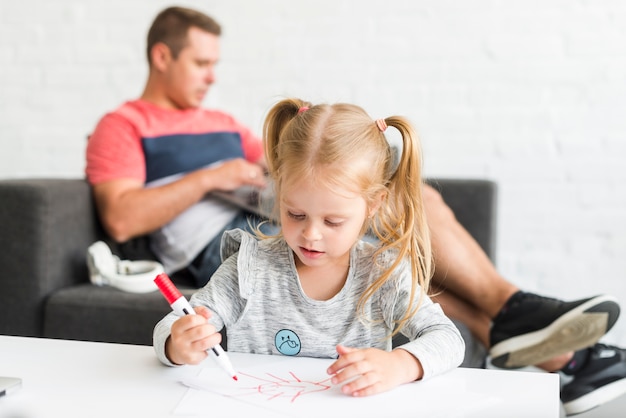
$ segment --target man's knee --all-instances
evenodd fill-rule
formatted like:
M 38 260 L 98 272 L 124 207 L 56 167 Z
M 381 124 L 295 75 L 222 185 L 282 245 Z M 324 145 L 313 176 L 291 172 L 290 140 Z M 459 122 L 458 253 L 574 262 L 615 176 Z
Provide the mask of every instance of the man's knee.
M 427 218 L 429 223 L 438 222 L 452 221 L 456 219 L 452 209 L 447 205 L 442 196 L 436 189 L 428 185 L 424 185 L 423 192 L 424 205 Z

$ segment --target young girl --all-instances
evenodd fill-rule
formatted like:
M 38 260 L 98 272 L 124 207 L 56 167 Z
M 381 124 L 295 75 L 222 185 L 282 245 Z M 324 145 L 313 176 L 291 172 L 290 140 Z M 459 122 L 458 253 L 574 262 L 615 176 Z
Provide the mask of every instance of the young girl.
M 431 273 L 431 253 L 421 194 L 421 154 L 419 142 L 409 123 L 402 116 L 373 120 L 359 107 L 347 104 L 313 105 L 297 99 L 285 99 L 270 110 L 264 125 L 266 160 L 274 184 L 281 231 L 277 236 L 259 238 L 241 230 L 227 231 L 222 240 L 222 257 L 224 262 L 205 287 L 192 296 L 190 302 L 198 315 L 176 316 L 170 312 L 154 329 L 154 346 L 160 360 L 167 365 L 200 363 L 207 355 L 206 350 L 222 341 L 218 331 L 226 326 L 228 351 L 338 358 L 328 369 L 333 384 L 342 384 L 343 393 L 353 396 L 367 396 L 388 390 L 398 385 L 442 373 L 460 365 L 464 354 L 464 342 L 455 326 L 427 296 Z M 402 135 L 402 149 L 398 162 L 384 134 L 388 125 L 397 129 Z M 411 341 L 392 350 L 392 336 L 399 331 Z M 360 240 L 370 230 L 377 239 L 374 245 Z

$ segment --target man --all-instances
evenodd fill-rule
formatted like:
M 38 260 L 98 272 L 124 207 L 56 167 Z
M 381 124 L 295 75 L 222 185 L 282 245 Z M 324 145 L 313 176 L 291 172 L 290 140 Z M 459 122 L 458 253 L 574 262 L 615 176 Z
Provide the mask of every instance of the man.
M 565 302 L 524 292 L 502 277 L 478 244 L 458 222 L 439 194 L 428 187 L 424 194 L 435 261 L 435 274 L 433 278 L 433 300 L 439 303 L 448 316 L 465 324 L 472 333 L 489 351 L 492 365 L 504 368 L 514 368 L 532 365 L 549 372 L 559 372 L 561 379 L 561 400 L 568 415 L 586 411 L 620 396 L 626 392 L 626 350 L 594 342 L 617 320 L 619 309 L 612 298 L 602 296 L 571 302 Z
M 244 185 L 264 186 L 261 140 L 226 113 L 201 108 L 202 101 L 215 79 L 214 68 L 219 59 L 220 26 L 211 18 L 194 10 L 172 7 L 160 12 L 149 31 L 147 51 L 150 70 L 144 91 L 139 99 L 127 102 L 101 119 L 88 143 L 86 171 L 104 227 L 115 241 L 122 242 L 150 233 L 151 248 L 170 274 L 188 274 L 197 287 L 203 286 L 220 263 L 219 248 L 222 232 L 237 227 L 249 229 L 249 214 L 240 212 L 208 195 L 213 190 L 232 190 Z M 490 351 L 492 364 L 510 369 L 534 364 L 548 371 L 560 371 L 566 384 L 561 395 L 567 412 L 574 413 L 589 409 L 625 393 L 626 379 L 626 350 L 595 343 L 615 324 L 620 308 L 612 297 L 602 295 L 569 303 L 523 292 L 501 276 L 479 246 L 457 221 L 439 194 L 429 186 L 425 188 L 425 202 L 435 257 L 434 286 L 443 291 L 432 298 L 440 303 L 447 315 L 463 322 Z M 253 226 L 261 219 L 250 219 Z
M 114 240 L 122 243 L 135 236 L 151 233 L 151 247 L 169 273 L 188 268 L 197 286 L 213 273 L 194 267 L 208 264 L 201 261 L 202 254 L 216 257 L 212 264 L 219 264 L 219 238 L 223 229 L 247 225 L 245 218 L 229 206 L 205 195 L 214 189 L 231 190 L 246 184 L 264 186 L 261 141 L 233 118 L 225 113 L 201 109 L 200 105 L 215 77 L 214 69 L 219 59 L 219 43 L 220 27 L 212 18 L 191 10 L 172 8 L 166 10 L 157 17 L 148 35 L 148 60 L 151 70 L 141 99 L 128 102 L 115 111 L 104 116 L 91 136 L 87 148 L 87 172 L 104 226 Z

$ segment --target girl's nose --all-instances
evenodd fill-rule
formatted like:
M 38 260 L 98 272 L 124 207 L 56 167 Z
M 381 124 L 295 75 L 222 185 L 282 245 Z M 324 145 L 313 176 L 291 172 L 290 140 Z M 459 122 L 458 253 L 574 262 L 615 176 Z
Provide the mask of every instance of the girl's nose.
M 321 233 L 319 229 L 313 222 L 308 222 L 302 232 L 303 237 L 308 241 L 316 241 L 321 239 Z

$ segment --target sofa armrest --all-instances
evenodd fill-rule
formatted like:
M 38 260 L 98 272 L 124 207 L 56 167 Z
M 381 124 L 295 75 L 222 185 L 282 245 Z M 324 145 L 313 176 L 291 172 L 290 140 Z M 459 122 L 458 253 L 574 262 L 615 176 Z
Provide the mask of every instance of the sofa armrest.
M 459 222 L 479 244 L 491 260 L 495 263 L 496 249 L 497 214 L 497 185 L 494 181 L 482 179 L 459 179 L 429 178 L 426 182 L 440 192 L 447 205 L 451 208 Z
M 103 236 L 96 217 L 90 188 L 84 179 L 17 179 L 13 180 L 0 180 L 0 257 L 0 334 L 31 336 L 40 336 L 42 332 L 43 308 L 44 300 L 57 289 L 88 280 L 86 261 L 86 251 L 89 245 Z

